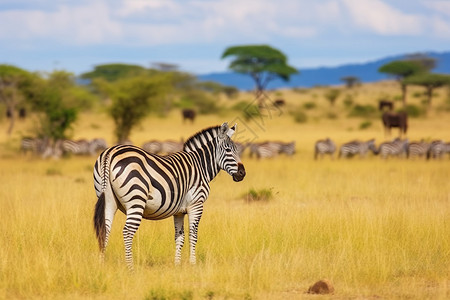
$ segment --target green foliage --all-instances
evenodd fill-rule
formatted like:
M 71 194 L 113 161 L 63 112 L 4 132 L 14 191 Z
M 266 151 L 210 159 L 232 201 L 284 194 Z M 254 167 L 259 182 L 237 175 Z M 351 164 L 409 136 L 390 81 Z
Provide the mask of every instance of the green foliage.
M 377 108 L 372 105 L 362 105 L 356 104 L 352 109 L 349 115 L 351 117 L 374 117 L 377 113 Z
M 386 64 L 382 66 L 378 69 L 379 72 L 389 74 L 394 76 L 399 80 L 410 76 L 416 74 L 423 72 L 425 70 L 423 66 L 421 64 L 414 61 L 398 60 L 400 61 L 393 61 Z
M 364 121 L 360 123 L 359 128 L 359 129 L 363 130 L 368 128 L 372 126 L 372 122 L 370 121 Z
M 280 51 L 267 45 L 244 45 L 242 46 L 235 46 L 227 48 L 222 55 L 222 59 L 229 57 L 234 57 L 229 66 L 230 69 L 236 72 L 250 75 L 255 82 L 258 93 L 259 92 L 263 91 L 269 82 L 275 78 L 279 78 L 287 82 L 292 74 L 298 73 L 298 70 L 287 64 L 287 57 Z
M 110 82 L 127 77 L 131 77 L 136 76 L 147 74 L 149 72 L 144 67 L 136 65 L 120 64 L 105 64 L 103 65 L 99 65 L 95 67 L 93 71 L 81 74 L 81 78 L 85 79 L 89 79 L 102 78 L 105 80 Z
M 317 107 L 317 104 L 314 102 L 306 102 L 303 104 L 303 108 L 309 110 L 313 109 Z
M 201 114 L 209 114 L 218 112 L 219 108 L 216 100 L 212 98 L 209 94 L 203 91 L 199 90 L 192 89 L 192 90 L 187 91 L 183 94 L 181 98 L 178 106 L 184 108 L 195 108 Z
M 450 85 L 450 75 L 445 74 L 431 73 L 422 73 L 407 78 L 404 81 L 405 84 L 417 85 L 426 87 L 435 88 L 440 87 L 446 85 Z
M 113 93 L 111 95 L 112 103 L 109 112 L 115 123 L 115 135 L 119 143 L 128 139 L 132 129 L 146 116 L 150 113 L 151 109 L 158 105 L 158 99 L 161 99 L 170 88 L 169 82 L 165 76 L 155 76 L 151 77 L 144 76 L 127 78 L 116 81 L 112 89 Z
M 426 113 L 426 109 L 424 109 L 424 106 L 420 107 L 416 105 L 408 104 L 405 108 L 400 111 L 405 111 L 408 115 L 410 117 L 416 118 L 424 116 Z
M 257 190 L 253 188 L 252 188 L 244 195 L 244 199 L 248 202 L 265 201 L 271 200 L 273 198 L 273 194 L 272 189 L 269 189 L 265 188 Z
M 243 101 L 245 100 L 241 101 L 240 101 L 235 104 L 231 107 L 232 110 L 237 111 L 241 111 L 241 112 L 245 110 L 246 110 L 246 109 L 251 103 L 247 101 Z
M 294 117 L 294 121 L 298 123 L 306 123 L 308 119 L 307 115 L 300 107 L 291 112 L 292 116 Z
M 329 101 L 332 106 L 334 106 L 335 103 L 341 92 L 339 89 L 332 88 L 327 90 L 324 96 Z
M 343 102 L 343 103 L 346 108 L 350 108 L 354 103 L 354 100 L 352 95 L 351 94 L 347 94 L 344 99 Z

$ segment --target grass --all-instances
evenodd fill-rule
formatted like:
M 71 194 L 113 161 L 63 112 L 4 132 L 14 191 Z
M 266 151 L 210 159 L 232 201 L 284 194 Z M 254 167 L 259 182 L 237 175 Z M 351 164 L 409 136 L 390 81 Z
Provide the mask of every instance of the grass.
M 248 175 L 242 183 L 236 183 L 223 171 L 211 184 L 211 192 L 200 224 L 196 266 L 189 265 L 187 243 L 183 251 L 182 266 L 174 267 L 173 220 L 169 219 L 156 222 L 144 221 L 134 239 L 135 273 L 130 275 L 126 270 L 121 230 L 126 218 L 119 211 L 116 215 L 104 265 L 99 263 L 97 244 L 92 226 L 95 197 L 91 171 L 95 158 L 72 157 L 56 161 L 36 159 L 13 153 L 19 139 L 16 135 L 9 138 L 0 131 L 0 164 L 5 171 L 0 173 L 0 210 L 2 214 L 0 221 L 0 298 L 39 299 L 315 299 L 319 296 L 304 294 L 316 280 L 328 278 L 335 287 L 334 298 L 381 298 L 446 299 L 450 297 L 450 176 L 449 160 L 435 161 L 394 159 L 387 161 L 371 156 L 366 159 L 313 161 L 313 145 L 316 140 L 328 136 L 340 144 L 348 140 L 376 138 L 378 143 L 384 140 L 382 125 L 375 122 L 363 131 L 349 131 L 348 127 L 357 129 L 362 120 L 353 118 L 323 119 L 297 124 L 288 113 L 264 119 L 265 132 L 251 122 L 237 125 L 251 127 L 258 140 L 296 140 L 298 153 L 293 157 L 281 157 L 271 160 L 258 160 L 242 157 Z M 195 124 L 183 125 L 177 112 L 165 119 L 149 118 L 130 137 L 137 145 L 151 138 L 163 139 L 187 137 L 200 129 L 234 117 L 200 116 Z M 448 129 L 448 114 L 439 117 L 431 115 L 410 122 L 410 140 L 426 137 L 450 140 Z M 77 126 L 77 135 L 88 138 L 102 136 L 111 141 L 111 121 L 105 116 L 84 114 Z M 271 201 L 247 201 L 241 197 L 253 189 L 257 195 L 270 190 Z M 17 132 L 25 131 L 27 124 L 18 124 Z M 283 92 L 283 97 L 290 102 L 289 92 Z

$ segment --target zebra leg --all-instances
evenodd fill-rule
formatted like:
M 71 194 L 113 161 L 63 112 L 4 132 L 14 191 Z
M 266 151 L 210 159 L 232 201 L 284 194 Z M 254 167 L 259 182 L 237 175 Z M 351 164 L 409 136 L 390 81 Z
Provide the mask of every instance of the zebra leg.
M 197 202 L 195 205 L 188 209 L 189 228 L 189 232 L 190 254 L 190 263 L 192 264 L 196 264 L 196 248 L 198 232 L 198 226 L 202 215 L 203 209 L 203 202 Z
M 127 216 L 124 228 L 123 229 L 123 234 L 125 249 L 125 257 L 126 263 L 130 271 L 133 271 L 133 264 L 132 245 L 132 241 L 135 234 L 139 227 L 142 220 L 143 215 L 144 207 L 138 206 L 140 207 L 133 207 L 127 211 Z
M 175 256 L 175 264 L 178 265 L 181 263 L 181 251 L 184 244 L 185 235 L 184 234 L 184 214 L 179 214 L 181 215 L 175 215 L 174 217 L 175 233 L 175 243 L 176 247 Z

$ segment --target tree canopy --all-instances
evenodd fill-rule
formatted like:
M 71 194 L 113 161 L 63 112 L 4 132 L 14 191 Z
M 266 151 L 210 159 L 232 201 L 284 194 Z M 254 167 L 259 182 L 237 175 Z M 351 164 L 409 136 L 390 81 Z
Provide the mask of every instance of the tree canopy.
M 148 72 L 148 70 L 142 66 L 136 65 L 122 64 L 119 63 L 115 64 L 107 64 L 99 65 L 95 66 L 93 71 L 81 74 L 80 78 L 87 79 L 102 78 L 108 81 L 113 81 L 117 80 L 121 78 L 140 75 L 144 74 Z
M 428 107 L 431 107 L 432 98 L 433 94 L 433 89 L 447 85 L 450 85 L 450 75 L 445 74 L 431 73 L 422 73 L 406 78 L 404 81 L 405 84 L 413 85 L 417 85 L 425 87 L 427 92 L 427 97 Z
M 274 79 L 279 78 L 285 81 L 289 80 L 292 74 L 298 73 L 298 70 L 287 64 L 287 57 L 280 51 L 267 45 L 244 45 L 242 46 L 235 46 L 227 48 L 222 55 L 222 59 L 229 57 L 234 57 L 229 66 L 230 69 L 236 72 L 250 75 L 255 82 L 257 94 L 260 94 L 266 87 L 269 82 Z

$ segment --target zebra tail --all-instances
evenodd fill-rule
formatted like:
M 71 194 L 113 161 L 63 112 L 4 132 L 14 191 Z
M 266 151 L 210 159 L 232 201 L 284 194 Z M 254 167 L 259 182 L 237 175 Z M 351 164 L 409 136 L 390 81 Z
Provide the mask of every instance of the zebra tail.
M 102 192 L 98 199 L 98 200 L 95 206 L 94 221 L 94 226 L 96 233 L 97 238 L 100 251 L 103 251 L 105 247 L 106 232 L 105 217 L 105 192 Z

